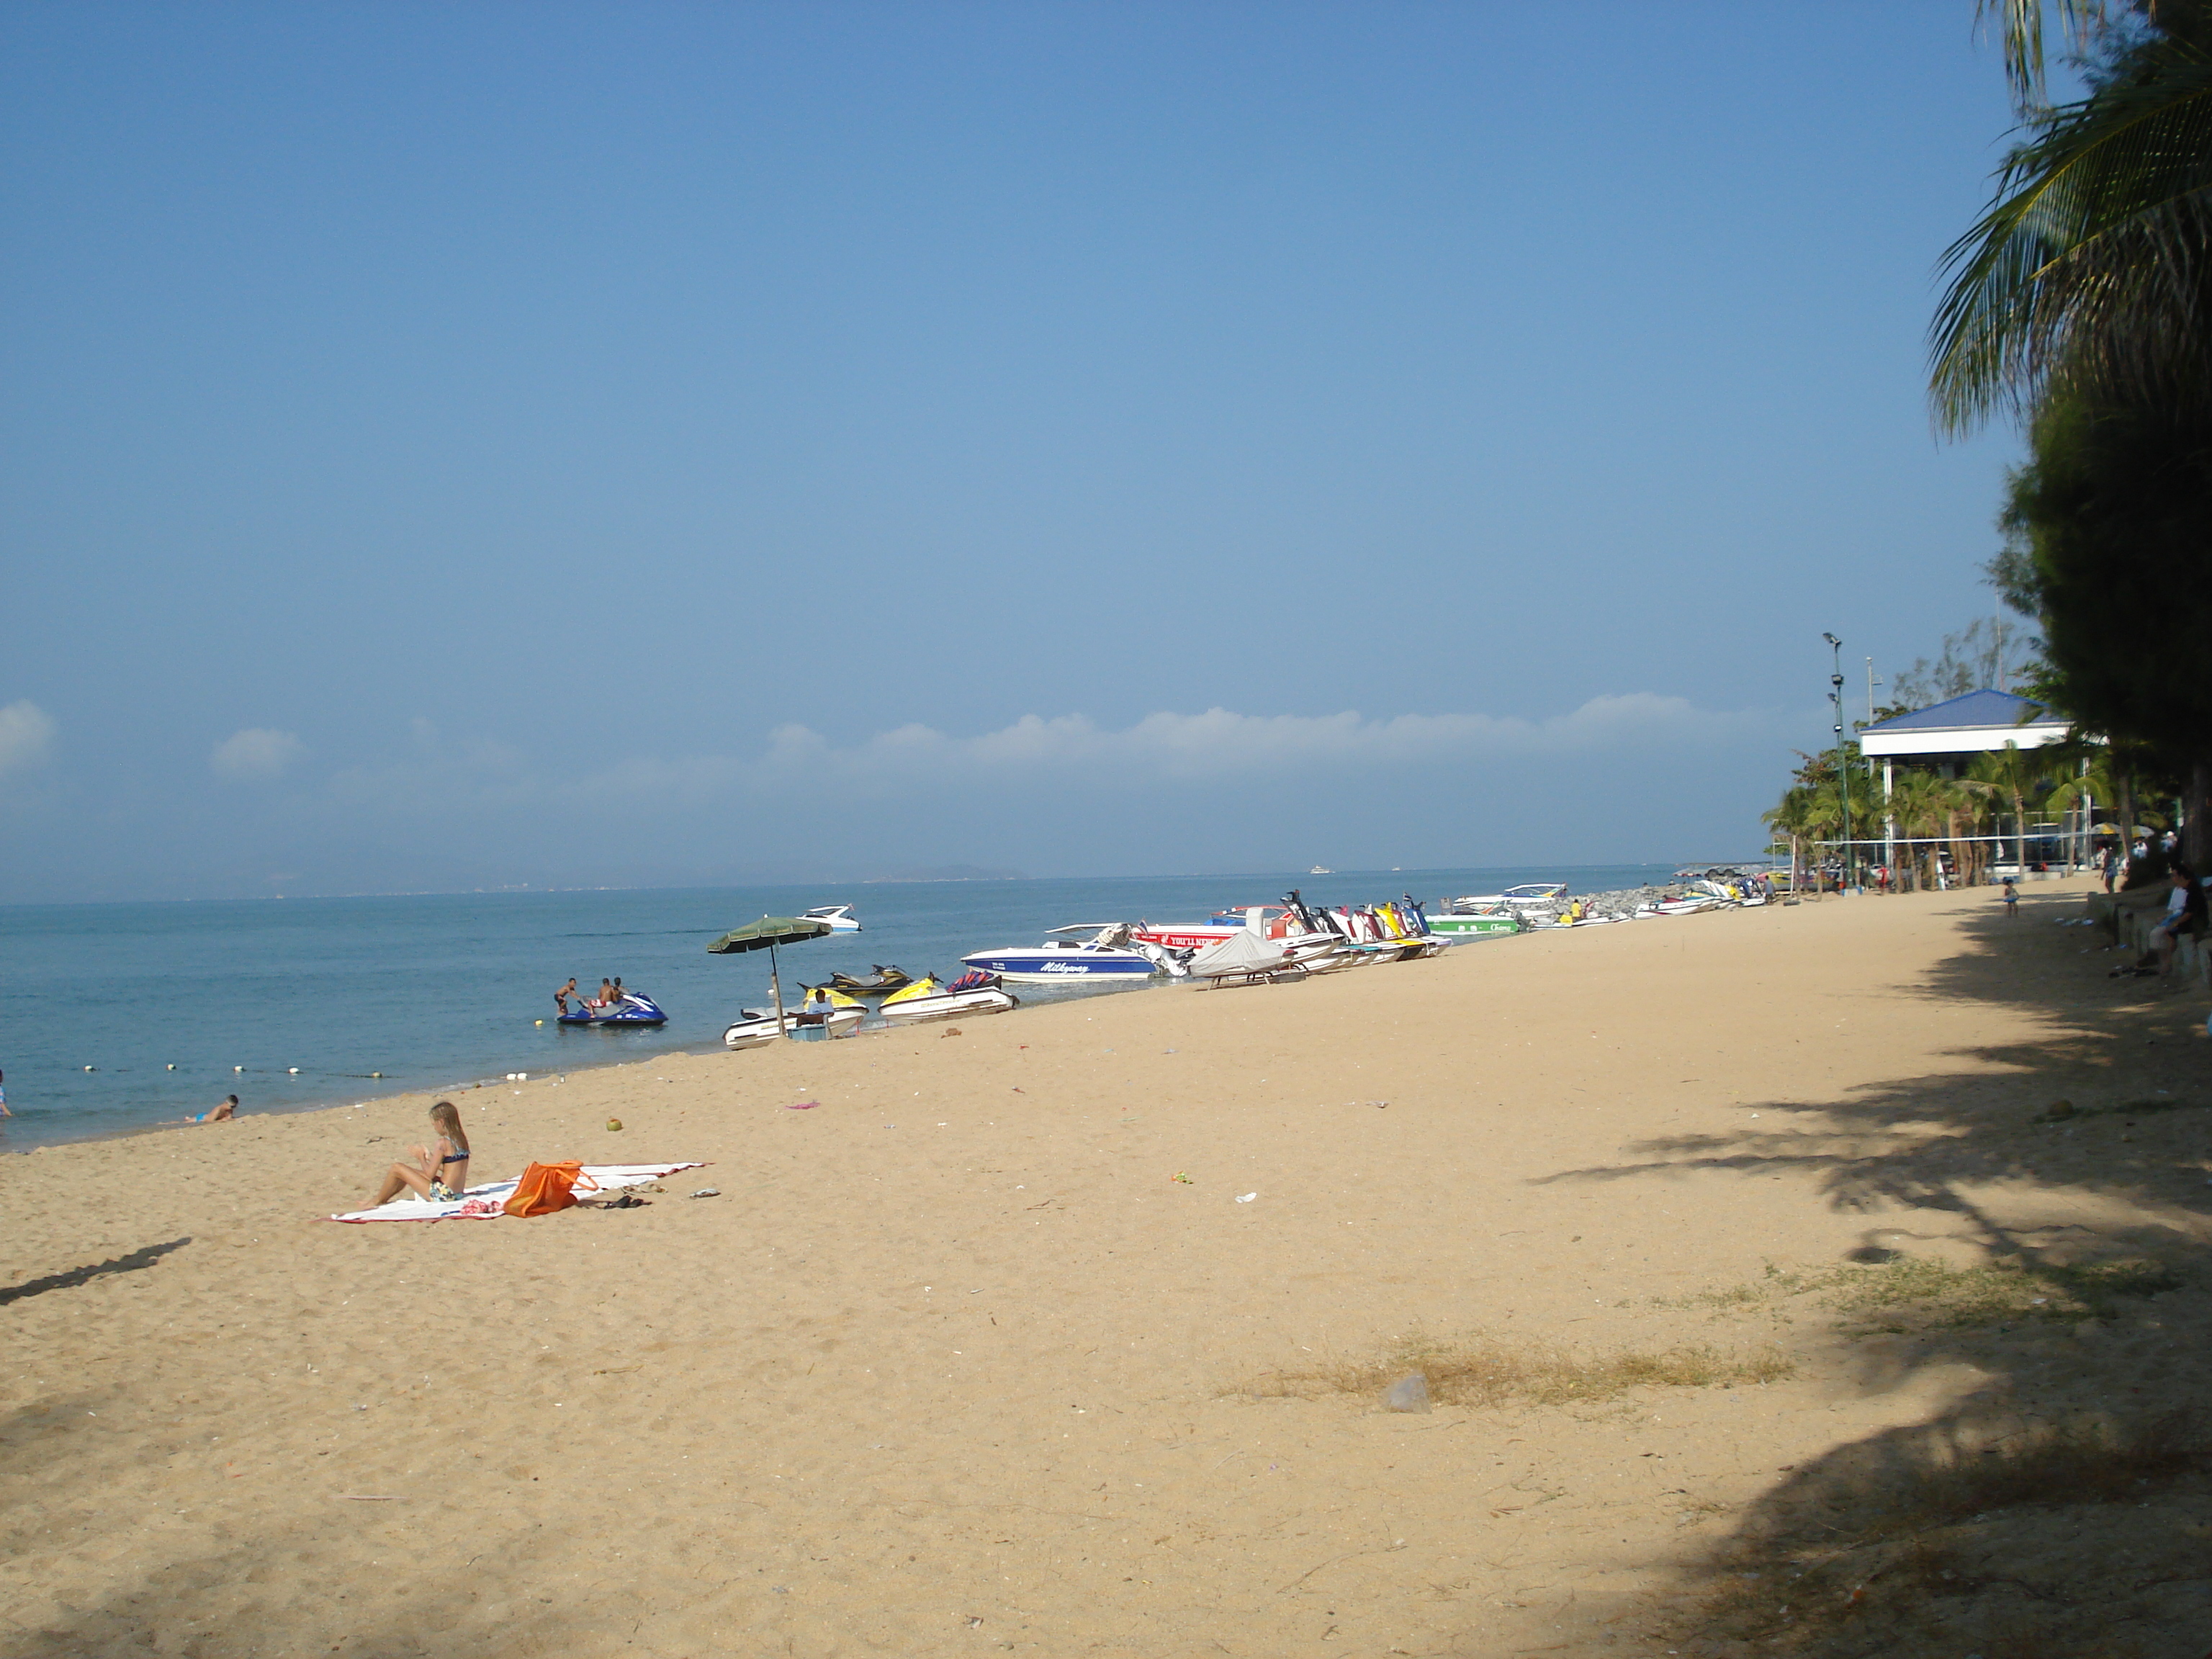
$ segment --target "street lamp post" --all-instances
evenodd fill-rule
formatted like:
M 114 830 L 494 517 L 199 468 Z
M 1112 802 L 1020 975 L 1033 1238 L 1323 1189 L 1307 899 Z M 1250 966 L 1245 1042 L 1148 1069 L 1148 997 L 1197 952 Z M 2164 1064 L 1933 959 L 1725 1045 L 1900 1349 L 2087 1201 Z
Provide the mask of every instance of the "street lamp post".
M 1850 782 L 1848 760 L 1844 751 L 1844 729 L 1843 693 L 1844 680 L 1840 669 L 1840 640 L 1830 632 L 1822 635 L 1835 653 L 1830 694 L 1834 710 L 1834 731 L 1844 836 L 1843 885 L 1847 889 L 1853 884 L 1853 848 L 1849 794 Z

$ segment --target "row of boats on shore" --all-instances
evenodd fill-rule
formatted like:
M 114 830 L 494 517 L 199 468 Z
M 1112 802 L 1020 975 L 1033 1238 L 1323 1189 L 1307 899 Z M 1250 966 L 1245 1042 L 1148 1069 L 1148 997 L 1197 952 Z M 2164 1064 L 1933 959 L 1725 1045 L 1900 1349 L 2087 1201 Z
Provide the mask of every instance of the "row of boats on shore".
M 837 973 L 819 985 L 805 986 L 805 1001 L 779 1021 L 772 1011 L 746 1009 L 723 1035 L 726 1046 L 742 1048 L 817 1030 L 825 1036 L 846 1036 L 873 1017 L 891 1026 L 1003 1012 L 1020 1005 L 1007 985 L 1131 984 L 1157 977 L 1211 983 L 1279 981 L 1337 969 L 1439 953 L 1449 941 L 1431 931 L 1417 901 L 1330 910 L 1309 907 L 1295 890 L 1280 904 L 1217 912 L 1202 923 L 1155 925 L 1148 921 L 1079 923 L 1049 930 L 1039 944 L 976 951 L 961 959 L 964 972 L 950 983 L 878 964 L 867 980 Z
M 1574 897 L 1562 882 L 1537 883 L 1443 901 L 1435 913 L 1409 896 L 1372 906 L 1314 907 L 1294 888 L 1277 903 L 1220 910 L 1195 923 L 1085 922 L 1048 930 L 1039 944 L 981 950 L 962 957 L 963 974 L 948 981 L 878 964 L 867 979 L 840 973 L 804 989 L 804 1002 L 783 1012 L 745 1008 L 723 1034 L 726 1047 L 742 1049 L 793 1036 L 842 1036 L 872 1021 L 890 1026 L 1005 1012 L 1020 1005 L 1010 985 L 1133 984 L 1159 978 L 1212 986 L 1285 982 L 1333 972 L 1437 956 L 1453 945 L 1530 932 L 1684 915 L 1720 908 L 1761 906 L 1773 897 L 1769 878 L 1757 870 L 1724 866 L 1701 872 L 1683 870 L 1668 886 Z M 614 1006 L 590 1005 L 562 1024 L 659 1025 L 667 1017 L 650 999 L 633 991 Z M 840 904 L 805 913 L 835 933 L 862 931 L 851 906 Z

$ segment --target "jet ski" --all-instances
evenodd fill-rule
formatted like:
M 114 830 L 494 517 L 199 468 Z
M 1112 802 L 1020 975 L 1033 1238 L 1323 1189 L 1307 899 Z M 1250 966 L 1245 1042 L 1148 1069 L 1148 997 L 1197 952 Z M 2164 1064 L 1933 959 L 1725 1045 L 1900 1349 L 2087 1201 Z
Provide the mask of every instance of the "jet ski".
M 834 1007 L 825 1013 L 813 1014 L 802 1010 L 787 1011 L 783 1016 L 781 1035 L 796 1037 L 818 1032 L 823 1037 L 845 1036 L 861 1024 L 866 1012 L 856 1005 Z M 777 1020 L 772 1011 L 743 1009 L 740 1019 L 726 1029 L 722 1037 L 726 1046 L 732 1049 L 764 1045 L 778 1039 Z
M 895 992 L 914 982 L 911 976 L 896 966 L 875 964 L 872 979 L 862 980 L 840 972 L 833 974 L 827 984 L 830 989 L 850 995 L 872 995 Z
M 1340 950 L 1340 940 L 1327 933 L 1274 940 L 1249 931 L 1238 933 L 1194 956 L 1187 965 L 1189 977 L 1217 986 L 1234 981 L 1245 984 L 1291 981 L 1307 977 L 1316 962 L 1332 957 Z
M 826 981 L 817 985 L 800 984 L 805 994 L 800 1007 L 801 1012 L 824 1013 L 841 1008 L 865 1009 L 865 1006 L 853 995 Z M 757 1011 L 741 1011 L 750 1016 Z
M 1018 1000 L 1001 988 L 997 975 L 973 969 L 947 985 L 930 974 L 885 998 L 878 1012 L 883 1020 L 902 1024 L 1005 1012 L 1018 1006 Z
M 583 1002 L 574 1012 L 558 1016 L 556 1024 L 565 1026 L 659 1026 L 665 1024 L 668 1017 L 653 1000 L 639 993 L 625 992 L 611 1006 Z

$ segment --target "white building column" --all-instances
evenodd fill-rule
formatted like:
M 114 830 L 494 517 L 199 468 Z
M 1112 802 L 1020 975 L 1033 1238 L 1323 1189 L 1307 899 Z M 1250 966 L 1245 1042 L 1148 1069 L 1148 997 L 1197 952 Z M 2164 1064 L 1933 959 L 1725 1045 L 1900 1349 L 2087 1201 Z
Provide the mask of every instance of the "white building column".
M 1894 850 L 1896 836 L 1896 826 L 1890 807 L 1893 787 L 1893 760 L 1885 756 L 1883 762 L 1883 794 L 1885 811 L 1885 865 L 1891 873 L 1892 890 L 1896 890 L 1898 884 Z

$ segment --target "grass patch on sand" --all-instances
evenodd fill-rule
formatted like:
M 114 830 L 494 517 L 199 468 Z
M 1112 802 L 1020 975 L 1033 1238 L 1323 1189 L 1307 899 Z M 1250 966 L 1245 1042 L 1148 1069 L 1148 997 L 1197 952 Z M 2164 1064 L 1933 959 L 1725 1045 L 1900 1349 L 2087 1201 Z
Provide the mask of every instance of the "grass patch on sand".
M 2134 1258 L 2080 1265 L 2006 1262 L 1961 1268 L 1929 1258 L 1902 1256 L 1889 1261 L 1811 1270 L 1784 1270 L 1770 1264 L 1764 1281 L 1668 1300 L 1662 1305 L 1739 1312 L 1774 1307 L 1790 1298 L 1808 1297 L 1856 1322 L 1864 1331 L 1895 1332 L 2046 1321 L 2075 1322 L 2113 1316 L 2118 1298 L 2147 1297 L 2180 1288 L 2183 1281 L 2171 1268 L 2154 1260 Z
M 1332 1395 L 1378 1395 L 1395 1382 L 1416 1371 L 1425 1376 L 1431 1401 L 1442 1405 L 1481 1407 L 1521 1404 L 1553 1405 L 1607 1401 L 1640 1387 L 1692 1388 L 1771 1382 L 1794 1375 L 1795 1363 L 1777 1351 L 1734 1354 L 1705 1346 L 1680 1346 L 1656 1351 L 1585 1352 L 1543 1342 L 1505 1342 L 1481 1334 L 1444 1340 L 1416 1333 L 1401 1339 L 1379 1356 L 1274 1373 L 1245 1392 L 1266 1397 L 1319 1398 Z
M 2114 1297 L 2148 1296 L 2179 1288 L 2180 1280 L 2170 1269 L 2153 1261 L 2131 1259 L 2080 1266 L 2001 1265 L 1960 1268 L 1924 1258 L 1905 1257 L 1892 1263 L 1836 1268 L 1815 1287 L 1827 1304 L 1846 1314 L 1867 1316 L 1906 1310 L 1930 1325 L 1964 1326 L 2034 1319 L 2074 1321 L 2110 1316 Z
M 1873 1328 L 1891 1330 L 1965 1327 L 2036 1321 L 2077 1322 L 2112 1316 L 2116 1297 L 2148 1296 L 2179 1288 L 2181 1282 L 2170 1268 L 2152 1260 L 2130 1259 L 2075 1266 L 2007 1263 L 1960 1268 L 1928 1258 L 1903 1257 L 1887 1263 L 1846 1266 L 1809 1275 L 1774 1274 L 1774 1282 L 1785 1294 L 1814 1294 L 1822 1304 Z

